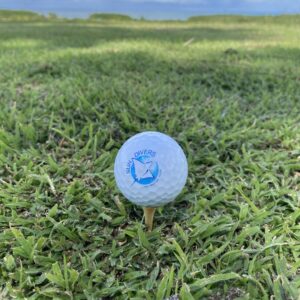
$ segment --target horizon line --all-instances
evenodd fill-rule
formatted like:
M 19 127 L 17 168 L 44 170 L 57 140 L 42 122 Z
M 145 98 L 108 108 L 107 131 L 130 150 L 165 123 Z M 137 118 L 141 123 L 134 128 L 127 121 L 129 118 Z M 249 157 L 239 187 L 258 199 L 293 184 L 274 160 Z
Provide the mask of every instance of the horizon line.
M 45 16 L 49 14 L 54 14 L 58 17 L 69 19 L 84 19 L 82 20 L 88 19 L 91 15 L 95 14 L 112 15 L 117 15 L 128 16 L 132 18 L 137 20 L 142 19 L 152 21 L 150 20 L 156 21 L 154 20 L 161 21 L 186 21 L 194 17 L 231 17 L 229 16 L 236 17 L 269 17 L 292 16 L 300 16 L 300 13 L 225 13 L 208 13 L 191 15 L 186 17 L 176 18 L 154 18 L 132 13 L 126 13 L 111 11 L 112 12 L 104 11 L 97 11 L 99 10 L 91 11 L 82 11 L 74 10 L 76 11 L 62 9 L 58 12 L 51 10 L 35 10 L 13 9 L 8 9 L 10 8 L 2 9 L 0 7 L 0 12 L 3 11 L 31 12 Z M 69 17 L 60 13 L 64 13 L 63 12 L 67 13 L 84 14 L 87 16 Z

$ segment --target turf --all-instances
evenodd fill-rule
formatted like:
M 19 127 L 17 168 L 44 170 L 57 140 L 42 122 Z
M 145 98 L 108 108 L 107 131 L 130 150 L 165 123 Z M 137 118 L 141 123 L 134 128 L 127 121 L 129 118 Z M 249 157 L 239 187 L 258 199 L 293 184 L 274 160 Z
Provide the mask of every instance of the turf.
M 0 294 L 3 299 L 168 299 L 171 295 L 175 299 L 298 299 L 300 284 L 299 269 L 300 241 L 299 210 L 300 156 L 300 137 L 299 30 L 294 25 L 277 22 L 225 22 L 216 18 L 215 22 L 177 22 L 79 23 L 62 22 L 0 23 Z M 169 134 L 180 143 L 188 157 L 189 173 L 186 188 L 174 203 L 160 209 L 156 214 L 154 231 L 149 233 L 143 228 L 142 209 L 127 202 L 116 188 L 113 175 L 113 164 L 116 153 L 125 140 L 136 133 L 145 130 L 157 130 Z

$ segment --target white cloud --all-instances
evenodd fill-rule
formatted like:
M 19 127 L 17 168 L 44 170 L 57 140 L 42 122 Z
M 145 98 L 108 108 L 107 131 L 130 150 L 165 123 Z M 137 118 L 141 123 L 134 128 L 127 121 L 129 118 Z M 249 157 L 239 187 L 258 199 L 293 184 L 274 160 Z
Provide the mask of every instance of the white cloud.
M 210 5 L 236 5 L 244 3 L 253 4 L 268 4 L 272 3 L 273 0 L 129 0 L 129 2 L 140 3 L 151 3 L 164 4 L 162 3 L 171 4 L 197 4 L 201 5 L 205 4 Z M 283 0 L 281 1 L 285 1 L 287 0 Z M 300 0 L 295 0 L 298 1 Z
M 207 3 L 207 0 L 132 0 L 129 2 L 142 3 L 146 3 L 144 2 L 153 3 L 166 3 L 183 4 L 202 4 Z
M 129 0 L 130 2 L 141 3 L 160 3 L 189 4 L 212 4 L 214 3 L 220 5 L 226 5 L 231 4 L 231 5 L 244 3 L 255 4 L 273 4 L 271 3 L 275 1 L 273 0 Z M 281 0 L 282 2 L 286 1 L 287 2 L 291 2 L 288 0 Z M 300 0 L 296 0 L 294 1 L 298 1 Z
M 269 3 L 273 3 L 272 2 L 271 0 L 245 0 L 242 2 L 249 3 L 254 3 L 252 4 L 259 3 L 267 3 L 265 4 Z

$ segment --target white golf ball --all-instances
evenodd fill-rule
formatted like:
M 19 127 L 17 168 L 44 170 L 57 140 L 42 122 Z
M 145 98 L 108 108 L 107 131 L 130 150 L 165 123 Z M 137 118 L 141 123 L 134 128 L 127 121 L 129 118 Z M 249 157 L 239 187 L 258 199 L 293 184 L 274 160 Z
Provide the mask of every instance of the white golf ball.
M 115 160 L 114 169 L 115 179 L 118 187 L 124 196 L 130 201 L 138 205 L 146 207 L 157 207 L 173 201 L 183 188 L 186 182 L 188 171 L 188 166 L 186 157 L 182 149 L 176 141 L 167 135 L 159 132 L 142 132 L 132 137 L 126 141 L 120 149 Z

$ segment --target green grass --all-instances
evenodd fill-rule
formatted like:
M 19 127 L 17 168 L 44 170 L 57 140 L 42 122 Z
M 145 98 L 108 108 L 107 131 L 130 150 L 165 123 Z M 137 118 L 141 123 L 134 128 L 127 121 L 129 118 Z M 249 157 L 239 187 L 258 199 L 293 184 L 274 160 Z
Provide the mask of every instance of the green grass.
M 300 192 L 300 93 L 299 68 L 300 64 L 299 31 L 297 27 L 275 22 L 263 25 L 259 22 L 238 24 L 217 20 L 213 23 L 181 22 L 135 22 L 105 25 L 92 23 L 0 23 L 0 296 L 6 299 L 164 299 L 177 294 L 182 299 L 298 299 L 300 285 L 299 268 L 300 244 L 299 208 Z M 116 153 L 125 140 L 136 133 L 145 130 L 157 130 L 172 135 L 182 146 L 189 160 L 189 174 L 186 188 L 174 203 L 160 209 L 156 215 L 154 232 L 146 233 L 142 220 L 142 209 L 131 204 L 122 197 L 116 188 L 113 175 L 113 164 Z

